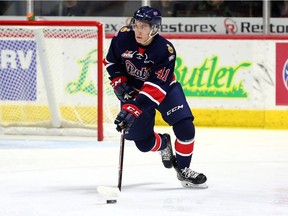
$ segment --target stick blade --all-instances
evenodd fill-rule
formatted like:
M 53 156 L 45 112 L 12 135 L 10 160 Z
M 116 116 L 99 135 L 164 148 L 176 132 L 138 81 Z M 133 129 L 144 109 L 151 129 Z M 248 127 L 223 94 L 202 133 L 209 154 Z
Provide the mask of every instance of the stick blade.
M 115 187 L 103 186 L 98 186 L 97 189 L 98 193 L 105 196 L 106 197 L 119 197 L 120 193 L 120 192 L 119 188 Z

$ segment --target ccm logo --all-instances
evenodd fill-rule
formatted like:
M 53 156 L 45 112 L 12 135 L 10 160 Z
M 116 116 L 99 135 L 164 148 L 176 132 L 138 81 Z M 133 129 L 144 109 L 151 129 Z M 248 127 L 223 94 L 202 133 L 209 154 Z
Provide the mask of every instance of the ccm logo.
M 137 118 L 140 116 L 141 112 L 141 111 L 138 110 L 132 106 L 129 106 L 125 109 L 132 114 Z
M 120 85 L 122 81 L 121 82 L 121 78 L 119 78 L 119 79 L 114 81 L 113 84 L 111 81 L 111 85 L 114 89 L 115 88 L 119 85 Z
M 168 116 L 173 113 L 180 109 L 183 109 L 183 104 L 179 106 L 177 106 L 168 111 L 167 112 L 167 116 Z

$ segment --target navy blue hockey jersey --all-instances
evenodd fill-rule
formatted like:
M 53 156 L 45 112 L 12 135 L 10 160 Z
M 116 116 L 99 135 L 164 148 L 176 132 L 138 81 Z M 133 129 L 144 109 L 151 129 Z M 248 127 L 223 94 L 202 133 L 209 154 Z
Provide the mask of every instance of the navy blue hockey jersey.
M 105 60 L 104 61 L 111 80 L 116 77 L 123 76 L 127 77 L 129 85 L 139 92 L 138 96 L 135 100 L 138 105 L 143 109 L 153 106 L 156 107 L 163 101 L 172 84 L 176 82 L 174 73 L 174 69 L 176 57 L 176 52 L 171 42 L 159 35 L 154 36 L 153 42 L 147 46 L 142 46 L 136 42 L 134 32 L 129 25 L 121 28 L 119 32 L 113 37 Z

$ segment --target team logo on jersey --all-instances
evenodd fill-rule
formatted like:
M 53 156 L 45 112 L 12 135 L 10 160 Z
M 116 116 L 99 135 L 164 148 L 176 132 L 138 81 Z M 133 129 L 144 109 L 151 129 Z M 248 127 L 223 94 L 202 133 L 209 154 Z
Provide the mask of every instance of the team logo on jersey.
M 137 79 L 144 81 L 148 78 L 150 74 L 149 71 L 150 71 L 149 68 L 145 67 L 141 67 L 141 69 L 138 69 L 130 60 L 126 60 L 125 63 L 126 69 L 128 73 L 129 74 Z
M 172 53 L 170 54 L 174 53 L 174 50 L 168 43 L 167 46 L 169 53 Z
M 129 58 L 132 59 L 135 52 L 133 54 L 133 51 L 129 51 L 127 50 L 123 53 L 122 53 L 121 57 L 125 58 Z
M 143 54 L 139 53 L 137 53 L 136 56 L 137 59 L 143 59 L 144 58 Z
M 126 32 L 130 31 L 130 29 L 126 27 L 122 27 L 120 30 L 120 32 Z
M 151 60 L 149 60 L 148 55 L 146 53 L 142 54 L 141 53 L 137 53 L 136 56 L 136 58 L 140 60 L 144 59 L 144 63 L 147 64 L 151 63 L 153 64 L 155 63 Z

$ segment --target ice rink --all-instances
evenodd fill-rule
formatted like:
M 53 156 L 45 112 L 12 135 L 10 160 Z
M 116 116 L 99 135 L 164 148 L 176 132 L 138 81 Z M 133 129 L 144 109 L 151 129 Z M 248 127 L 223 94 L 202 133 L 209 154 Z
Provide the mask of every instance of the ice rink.
M 173 169 L 165 169 L 162 164 L 160 155 L 156 153 L 140 153 L 131 142 L 126 142 L 123 176 L 123 185 L 121 194 L 117 199 L 117 204 L 106 204 L 106 198 L 97 192 L 97 186 L 101 185 L 112 186 L 117 186 L 118 170 L 119 142 L 118 136 L 114 141 L 97 142 L 91 138 L 75 138 L 67 139 L 55 137 L 12 137 L 2 136 L 0 143 L 0 216 L 133 216 L 189 216 L 288 216 L 288 131 L 274 130 L 201 128 L 197 128 L 194 152 L 191 167 L 196 171 L 205 173 L 208 178 L 208 189 L 183 189 Z M 158 128 L 158 132 L 171 131 L 165 128 Z

